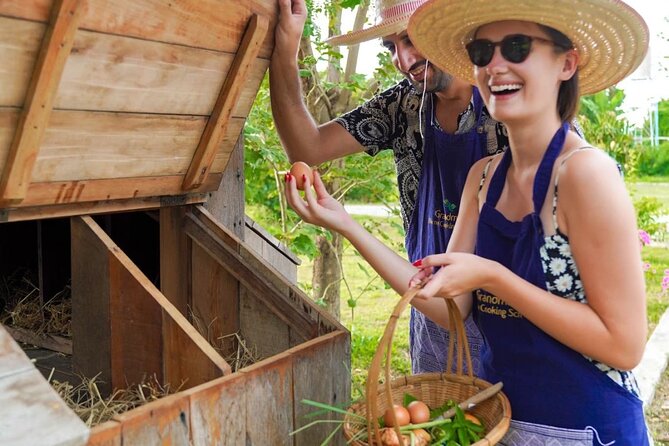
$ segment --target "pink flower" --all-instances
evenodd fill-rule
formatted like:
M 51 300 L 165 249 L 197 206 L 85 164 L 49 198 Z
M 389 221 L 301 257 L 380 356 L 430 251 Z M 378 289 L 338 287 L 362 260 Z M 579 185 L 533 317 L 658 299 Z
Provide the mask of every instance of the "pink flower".
M 651 266 L 650 263 L 646 262 L 642 264 L 642 268 L 644 272 L 648 271 L 649 270 Z
M 640 241 L 642 246 L 649 245 L 650 245 L 652 240 L 650 236 L 647 232 L 643 230 L 639 230 L 638 233 Z

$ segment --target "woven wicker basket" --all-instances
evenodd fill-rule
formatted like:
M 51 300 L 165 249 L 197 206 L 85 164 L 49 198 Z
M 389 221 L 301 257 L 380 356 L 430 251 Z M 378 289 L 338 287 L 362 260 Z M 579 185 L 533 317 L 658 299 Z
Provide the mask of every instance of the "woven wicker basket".
M 456 304 L 450 299 L 445 299 L 449 312 L 450 340 L 446 364 L 446 373 L 430 373 L 406 376 L 390 381 L 391 348 L 393 336 L 399 317 L 417 292 L 418 288 L 411 288 L 404 294 L 391 315 L 370 366 L 367 380 L 365 402 L 352 405 L 347 411 L 367 419 L 367 426 L 362 425 L 351 415 L 345 416 L 344 435 L 351 445 L 362 446 L 381 445 L 378 419 L 392 403 L 401 404 L 404 394 L 410 394 L 432 407 L 439 407 L 449 400 L 453 400 L 459 403 L 492 386 L 491 383 L 473 376 L 470 351 L 462 319 Z M 502 392 L 498 392 L 493 396 L 479 403 L 469 410 L 482 422 L 485 436 L 471 446 L 493 446 L 502 438 L 509 428 L 511 413 L 510 403 Z M 379 379 L 382 362 L 384 362 L 385 381 L 380 385 Z M 359 434 L 366 429 L 365 440 L 361 440 Z M 463 373 L 463 360 L 467 365 L 467 374 Z M 454 357 L 457 362 L 452 368 Z M 395 430 L 399 438 L 399 428 Z

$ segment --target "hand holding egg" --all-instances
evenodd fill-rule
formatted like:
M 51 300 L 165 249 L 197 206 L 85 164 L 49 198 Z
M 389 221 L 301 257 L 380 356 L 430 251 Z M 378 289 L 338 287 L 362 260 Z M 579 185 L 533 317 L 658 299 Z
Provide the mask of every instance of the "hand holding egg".
M 304 190 L 305 177 L 309 180 L 309 184 L 313 185 L 314 178 L 312 169 L 309 165 L 303 162 L 299 161 L 294 163 L 293 163 L 290 169 L 290 175 L 294 177 L 296 182 L 296 185 L 299 190 Z

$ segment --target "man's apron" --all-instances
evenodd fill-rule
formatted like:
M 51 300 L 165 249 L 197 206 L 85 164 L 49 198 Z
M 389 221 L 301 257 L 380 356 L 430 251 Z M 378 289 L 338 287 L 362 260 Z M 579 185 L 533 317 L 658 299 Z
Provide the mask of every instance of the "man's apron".
M 487 154 L 487 135 L 483 127 L 482 109 L 483 103 L 478 90 L 474 86 L 473 91 L 474 109 L 478 124 L 468 132 L 461 134 L 448 134 L 436 128 L 430 119 L 425 129 L 422 168 L 417 194 L 417 200 L 406 236 L 405 243 L 410 261 L 413 262 L 426 256 L 445 252 L 459 212 L 460 200 L 468 173 L 472 165 Z M 449 338 L 448 331 L 440 327 L 420 312 L 412 308 L 410 320 L 410 349 L 413 374 L 444 371 Z M 472 354 L 474 373 L 477 373 L 480 352 L 484 344 L 480 333 L 470 316 L 465 323 Z M 434 120 L 434 107 L 430 115 Z
M 642 446 L 648 444 L 641 401 L 602 372 L 582 355 L 556 340 L 537 327 L 504 302 L 484 290 L 476 290 L 473 315 L 488 343 L 482 355 L 482 378 L 492 382 L 503 381 L 505 394 L 509 397 L 514 421 L 502 444 L 546 444 L 575 445 L 609 444 Z M 508 221 L 495 207 L 504 187 L 507 172 L 512 160 L 511 150 L 506 151 L 490 182 L 488 193 L 480 214 L 476 247 L 476 254 L 500 263 L 522 278 L 543 289 L 548 289 L 539 251 L 545 242 L 540 213 L 548 190 L 555 160 L 561 152 L 569 127 L 565 123 L 556 133 L 547 150 L 536 174 L 533 189 L 534 212 L 526 216 L 519 222 Z

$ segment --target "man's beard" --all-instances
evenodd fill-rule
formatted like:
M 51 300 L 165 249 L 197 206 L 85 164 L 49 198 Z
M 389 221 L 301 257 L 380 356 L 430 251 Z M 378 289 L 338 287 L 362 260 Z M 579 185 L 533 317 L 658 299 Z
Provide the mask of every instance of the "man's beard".
M 411 80 L 411 78 L 407 76 L 407 77 L 416 89 L 423 93 L 424 87 L 426 93 L 434 93 L 447 90 L 451 84 L 453 79 L 451 75 L 436 68 L 434 65 L 430 64 L 425 73 L 425 77 L 423 82 L 418 82 Z M 424 83 L 427 83 L 426 89 L 425 87 Z

